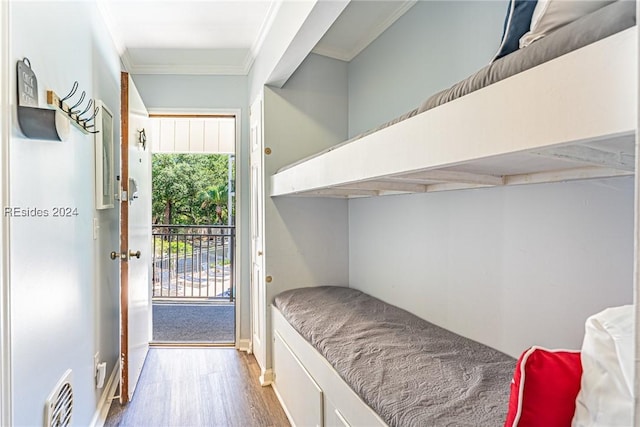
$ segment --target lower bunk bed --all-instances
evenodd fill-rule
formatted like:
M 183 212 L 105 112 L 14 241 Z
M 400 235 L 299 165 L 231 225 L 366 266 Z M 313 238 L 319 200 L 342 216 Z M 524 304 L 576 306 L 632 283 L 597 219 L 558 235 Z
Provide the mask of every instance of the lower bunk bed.
M 323 286 L 285 291 L 276 297 L 272 308 L 274 388 L 292 424 L 302 426 L 499 426 L 504 424 L 507 412 L 511 382 L 516 361 L 503 353 L 434 325 L 407 312 L 354 289 L 342 287 Z

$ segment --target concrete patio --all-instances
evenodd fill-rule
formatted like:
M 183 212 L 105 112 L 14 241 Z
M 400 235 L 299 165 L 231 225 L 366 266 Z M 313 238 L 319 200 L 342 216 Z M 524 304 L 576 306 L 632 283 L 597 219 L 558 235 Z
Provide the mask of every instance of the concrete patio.
M 153 302 L 153 342 L 162 343 L 234 344 L 235 340 L 235 307 L 233 303 L 210 302 L 175 302 L 169 301 Z

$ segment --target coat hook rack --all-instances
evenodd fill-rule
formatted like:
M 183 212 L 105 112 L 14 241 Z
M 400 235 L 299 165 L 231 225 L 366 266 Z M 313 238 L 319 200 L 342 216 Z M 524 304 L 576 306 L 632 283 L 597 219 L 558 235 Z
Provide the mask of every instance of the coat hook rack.
M 66 102 L 72 98 L 76 93 L 79 86 L 76 80 L 68 94 L 61 98 L 52 90 L 47 90 L 47 104 L 56 108 L 68 117 L 69 122 L 86 134 L 93 133 L 98 133 L 98 131 L 94 130 L 95 126 L 94 120 L 98 113 L 99 107 L 92 108 L 94 104 L 94 100 L 90 99 L 83 110 L 81 106 L 86 98 L 86 92 L 82 90 L 80 97 L 73 105 L 69 106 Z M 87 113 L 91 114 L 88 117 L 84 117 Z
M 29 138 L 61 141 L 65 140 L 69 133 L 69 122 L 86 134 L 96 133 L 94 120 L 100 109 L 95 104 L 94 100 L 90 99 L 83 110 L 82 106 L 87 93 L 83 91 L 79 99 L 70 108 L 65 102 L 74 96 L 78 88 L 78 81 L 74 82 L 71 91 L 62 99 L 52 90 L 47 91 L 47 104 L 56 108 L 55 109 L 39 108 L 37 79 L 28 58 L 17 61 L 17 97 L 18 123 L 25 136 Z

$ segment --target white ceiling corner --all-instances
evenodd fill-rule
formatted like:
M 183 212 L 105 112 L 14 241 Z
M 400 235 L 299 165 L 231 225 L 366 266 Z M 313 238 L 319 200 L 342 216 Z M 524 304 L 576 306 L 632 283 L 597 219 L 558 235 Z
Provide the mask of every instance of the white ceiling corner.
M 281 5 L 284 0 L 273 0 L 271 3 L 268 11 L 256 38 L 247 55 L 244 66 L 247 74 L 248 74 L 260 50 L 271 27 Z
M 247 75 L 251 68 L 275 19 L 283 0 L 164 0 L 160 1 L 140 0 L 96 0 L 97 6 L 121 59 L 124 69 L 133 74 L 188 74 Z M 415 4 L 418 0 L 352 0 L 314 48 L 312 52 L 349 62 Z
M 126 48 L 119 34 L 115 29 L 116 29 L 113 19 L 108 6 L 108 0 L 97 0 L 96 3 L 99 12 L 107 28 L 109 34 L 119 55 L 122 55 L 126 49 Z
M 354 58 L 368 46 L 412 7 L 416 4 L 417 0 L 358 1 L 352 0 L 343 13 L 313 49 L 314 53 L 348 62 Z
M 125 70 L 131 73 L 133 73 L 132 68 L 133 70 L 134 66 L 129 56 L 128 52 L 125 48 L 124 51 L 120 53 L 120 58 Z
M 126 70 L 133 74 L 194 74 L 247 75 L 283 0 L 217 0 L 213 1 L 193 0 L 164 0 L 150 5 L 149 0 L 97 0 L 98 7 Z

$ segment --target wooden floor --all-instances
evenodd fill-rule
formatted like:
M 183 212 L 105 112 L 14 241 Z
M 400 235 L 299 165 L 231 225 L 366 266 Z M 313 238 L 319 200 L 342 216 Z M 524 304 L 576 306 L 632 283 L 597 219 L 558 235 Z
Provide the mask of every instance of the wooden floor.
M 254 357 L 230 348 L 151 348 L 149 352 L 132 401 L 123 408 L 116 399 L 111 406 L 105 426 L 151 426 L 155 427 L 168 426 L 286 426 L 290 425 L 271 387 L 261 387 L 258 382 L 259 369 Z

